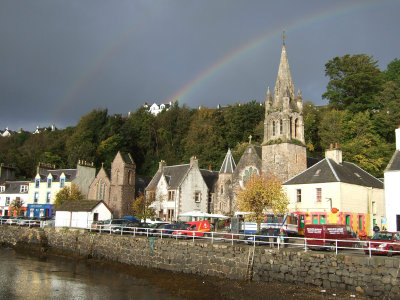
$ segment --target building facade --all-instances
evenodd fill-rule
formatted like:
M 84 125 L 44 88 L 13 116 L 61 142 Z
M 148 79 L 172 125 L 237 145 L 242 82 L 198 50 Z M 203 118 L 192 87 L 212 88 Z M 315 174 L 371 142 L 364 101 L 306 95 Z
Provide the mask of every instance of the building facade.
M 17 211 L 13 210 L 12 205 L 13 201 L 20 201 L 21 205 L 21 209 L 18 215 L 25 215 L 27 210 L 28 197 L 29 185 L 29 181 L 6 181 L 0 185 L 0 216 L 17 216 Z

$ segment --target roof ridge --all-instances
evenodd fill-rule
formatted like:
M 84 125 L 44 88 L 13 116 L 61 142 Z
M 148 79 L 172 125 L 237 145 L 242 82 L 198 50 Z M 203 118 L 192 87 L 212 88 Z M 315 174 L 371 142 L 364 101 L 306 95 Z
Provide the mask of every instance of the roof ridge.
M 332 171 L 334 175 L 338 182 L 342 182 L 341 181 L 333 167 L 330 161 L 330 159 L 326 158 L 325 159 L 328 163 L 328 164 Z

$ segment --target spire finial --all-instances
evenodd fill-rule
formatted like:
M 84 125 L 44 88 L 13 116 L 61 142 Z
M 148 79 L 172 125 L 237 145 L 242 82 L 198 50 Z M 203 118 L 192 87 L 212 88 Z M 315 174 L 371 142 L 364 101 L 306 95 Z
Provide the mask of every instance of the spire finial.
M 283 30 L 282 34 L 283 46 L 285 46 L 285 41 L 286 35 L 285 34 L 285 30 Z

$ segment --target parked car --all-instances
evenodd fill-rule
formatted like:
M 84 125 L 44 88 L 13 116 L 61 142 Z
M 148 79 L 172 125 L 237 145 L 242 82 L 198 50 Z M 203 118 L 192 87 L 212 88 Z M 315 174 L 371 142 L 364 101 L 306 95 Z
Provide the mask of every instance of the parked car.
M 121 232 L 121 228 L 126 226 L 126 225 L 130 223 L 128 220 L 124 219 L 111 219 L 103 221 L 104 222 L 101 229 L 98 230 L 105 231 L 109 231 L 115 233 Z
M 8 224 L 5 222 L 8 222 L 6 221 L 12 217 L 9 216 L 0 216 L 0 224 Z
M 307 246 L 311 249 L 319 249 L 324 248 L 327 250 L 334 250 L 336 246 L 339 247 L 357 247 L 360 241 L 356 236 L 351 227 L 346 225 L 326 224 L 308 224 L 305 226 L 304 237 L 307 238 Z
M 372 238 L 368 242 L 364 242 L 364 253 L 367 254 L 371 253 L 372 254 L 381 254 L 389 256 L 396 254 L 394 251 L 400 251 L 400 232 L 395 232 L 381 231 L 374 234 Z
M 161 224 L 161 223 L 151 230 L 152 234 L 157 236 L 161 236 L 161 234 L 164 236 L 171 236 L 172 233 L 177 230 L 183 228 L 181 223 L 177 223 L 173 224 L 165 223 Z
M 278 239 L 279 239 L 279 243 L 285 243 L 285 241 L 288 235 L 287 235 L 286 231 L 282 230 L 278 228 L 262 228 L 261 230 L 257 232 L 250 236 L 246 236 L 246 243 L 249 244 L 254 244 L 255 242 L 259 244 L 274 243 L 278 243 Z
M 194 221 L 190 222 L 186 222 L 180 229 L 173 231 L 173 236 L 178 237 L 184 237 L 182 238 L 189 237 L 194 237 L 192 236 L 199 237 L 203 237 L 208 234 L 206 233 L 211 231 L 210 230 L 210 225 L 209 221 Z

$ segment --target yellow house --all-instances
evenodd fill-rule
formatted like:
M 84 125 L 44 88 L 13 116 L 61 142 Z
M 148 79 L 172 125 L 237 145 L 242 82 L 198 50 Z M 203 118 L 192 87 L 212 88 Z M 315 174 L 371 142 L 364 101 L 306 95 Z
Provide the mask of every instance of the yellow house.
M 289 211 L 298 214 L 300 222 L 299 227 L 299 231 L 301 234 L 305 224 L 340 224 L 352 226 L 353 230 L 361 235 L 371 235 L 373 226 L 378 225 L 381 229 L 384 219 L 384 195 L 383 182 L 376 178 L 353 163 L 342 161 L 342 151 L 336 148 L 331 148 L 325 152 L 325 158 L 298 175 L 286 181 L 283 185 L 290 201 L 289 207 Z

